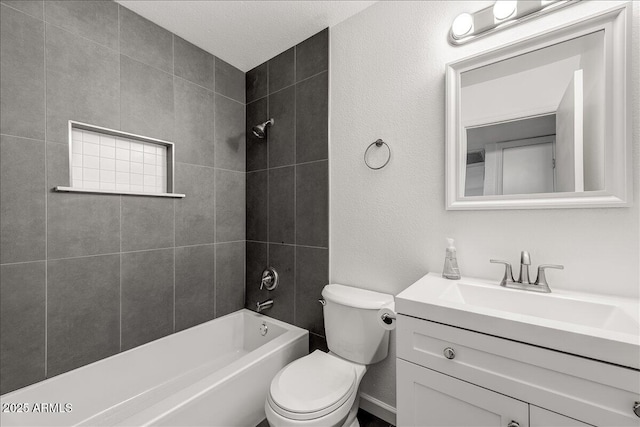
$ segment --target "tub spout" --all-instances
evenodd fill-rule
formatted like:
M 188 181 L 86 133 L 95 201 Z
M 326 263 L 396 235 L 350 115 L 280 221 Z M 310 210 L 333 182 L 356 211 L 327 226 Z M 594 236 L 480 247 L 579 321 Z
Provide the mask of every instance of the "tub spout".
M 257 302 L 256 305 L 256 310 L 258 313 L 272 307 L 274 303 L 275 302 L 271 299 L 269 299 L 263 302 Z

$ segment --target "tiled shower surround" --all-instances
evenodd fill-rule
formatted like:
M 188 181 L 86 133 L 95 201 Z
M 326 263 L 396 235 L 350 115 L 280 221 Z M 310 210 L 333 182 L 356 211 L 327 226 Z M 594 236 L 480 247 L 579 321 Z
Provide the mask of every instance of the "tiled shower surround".
M 1 393 L 5 393 L 242 308 L 245 302 L 245 73 L 109 0 L 107 1 L 1 1 L 1 156 L 0 335 Z M 53 186 L 69 186 L 68 119 L 176 143 L 175 191 L 187 195 L 182 199 L 109 195 L 52 193 Z
M 256 302 L 272 298 L 275 304 L 265 314 L 310 330 L 311 349 L 325 346 L 322 306 L 318 301 L 323 287 L 328 281 L 328 45 L 329 31 L 326 29 L 253 69 L 247 73 L 247 198 L 246 307 L 255 310 Z M 280 275 L 280 286 L 274 291 L 259 290 L 261 273 L 268 266 L 274 267 Z M 250 128 L 269 119 L 274 118 L 275 124 L 268 128 L 268 140 L 256 138 Z

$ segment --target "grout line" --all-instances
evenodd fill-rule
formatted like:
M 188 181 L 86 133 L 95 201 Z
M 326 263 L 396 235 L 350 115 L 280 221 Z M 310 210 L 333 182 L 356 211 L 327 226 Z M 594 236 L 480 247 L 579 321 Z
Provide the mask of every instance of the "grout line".
M 223 94 L 219 92 L 213 91 L 215 94 L 228 99 L 242 105 L 246 105 L 246 104 L 231 97 Z
M 321 160 L 316 160 L 304 162 L 289 164 L 280 166 L 276 166 L 266 169 L 259 169 L 248 171 L 245 173 L 250 173 L 267 171 L 275 169 L 290 167 L 294 166 L 298 166 L 316 163 L 323 162 L 328 162 L 328 159 L 319 159 Z
M 84 40 L 106 49 L 113 53 L 120 54 L 119 49 L 115 49 L 111 47 L 98 42 L 87 37 L 83 36 L 68 29 L 52 23 L 44 19 L 45 24 L 54 27 L 67 33 L 80 38 Z
M 217 255 L 217 248 L 215 243 L 217 243 L 217 231 L 216 227 L 217 223 L 216 207 L 217 205 L 216 196 L 216 192 L 217 178 L 214 170 L 214 181 L 213 186 L 214 198 L 213 196 L 214 204 L 213 212 L 214 220 L 214 261 L 213 294 L 213 316 L 215 319 L 217 315 L 216 311 L 217 293 Z M 214 113 L 214 131 L 215 129 L 215 111 Z M 215 160 L 215 146 L 214 144 L 214 162 Z
M 120 207 L 119 240 L 120 244 L 119 269 L 119 351 L 122 352 L 122 195 L 119 196 Z M 119 129 L 122 129 L 122 65 L 120 43 L 121 33 L 121 25 L 120 9 L 121 7 L 118 3 L 118 53 L 120 54 L 118 57 L 118 81 L 119 101 L 118 105 L 119 109 Z M 73 186 L 73 183 L 69 184 Z
M 173 278 L 173 332 L 176 332 L 176 225 L 175 227 L 176 219 L 176 207 L 177 201 L 173 199 L 173 246 L 174 248 L 173 253 L 174 257 Z
M 121 55 L 122 55 L 120 47 L 121 43 L 120 42 L 121 29 L 120 24 L 121 20 L 120 15 L 120 9 L 121 7 L 118 3 L 118 52 L 119 54 L 117 59 L 118 61 L 118 100 L 119 100 L 118 104 L 119 114 L 118 113 L 119 124 L 118 129 L 122 130 L 122 64 Z M 74 185 L 70 182 L 70 186 Z
M 120 202 L 120 218 L 119 231 L 120 235 L 119 237 L 120 245 L 119 268 L 119 351 L 122 352 L 122 196 L 119 196 Z
M 33 263 L 38 262 L 47 262 L 47 261 L 46 257 L 45 259 L 41 259 L 25 261 L 15 262 L 1 263 L 0 265 L 2 266 L 6 266 L 17 265 Z M 47 245 L 46 239 L 45 240 L 45 249 Z M 45 226 L 45 233 L 46 231 L 46 224 Z
M 122 7 L 119 3 L 117 6 L 117 14 L 118 32 L 117 37 L 118 53 L 121 53 L 121 27 L 120 8 Z
M 46 139 L 46 119 L 45 122 L 45 139 L 30 138 L 18 135 L 9 134 L 5 133 L 0 133 L 0 135 L 15 138 L 26 139 L 32 141 L 43 142 L 47 142 Z M 60 143 L 52 141 L 49 143 L 57 143 L 63 145 L 68 145 L 68 143 Z M 46 77 L 45 79 L 45 91 L 46 89 Z M 45 98 L 46 98 L 46 94 L 45 93 Z M 45 100 L 45 105 L 46 103 L 46 99 Z M 45 114 L 46 116 L 46 111 Z
M 290 243 L 276 242 L 272 242 L 257 240 L 247 240 L 247 242 L 254 243 L 273 244 L 285 246 L 292 246 L 304 248 L 317 249 L 330 249 L 327 247 L 315 246 L 305 245 Z
M 173 200 L 173 265 L 173 332 L 176 333 L 176 208 L 177 200 Z M 176 103 L 175 64 L 175 34 L 171 32 L 172 52 L 172 65 L 171 63 L 172 73 L 173 107 L 174 107 L 173 121 L 173 129 L 174 137 L 176 137 L 175 133 L 176 125 L 175 127 L 176 113 L 175 115 L 176 107 Z M 172 156 L 174 175 L 172 179 L 174 187 L 171 191 L 175 191 L 175 174 L 176 166 L 175 151 L 173 151 Z
M 44 3 L 43 5 L 43 30 L 44 44 L 43 55 L 44 59 L 43 63 L 44 83 L 44 108 L 45 122 L 44 135 L 45 167 L 44 171 L 45 175 L 45 256 L 45 323 L 44 339 L 45 337 L 44 348 L 44 375 L 46 379 L 48 375 L 48 192 L 49 194 L 48 188 L 49 184 L 48 179 L 48 167 L 47 156 L 48 152 L 47 145 L 47 116 L 46 112 L 47 108 L 47 75 L 46 46 L 47 37 L 46 36 L 46 24 L 44 21 Z
M 269 160 L 270 144 L 270 132 L 267 132 L 266 137 L 266 158 L 267 172 L 266 176 L 267 180 L 267 205 L 266 209 L 267 215 L 267 240 L 270 240 L 270 216 L 269 212 L 271 204 L 270 195 L 270 172 L 269 168 L 270 164 Z M 267 61 L 267 79 L 266 88 L 267 96 L 266 94 L 267 104 L 267 119 L 271 118 L 270 117 L 270 108 L 269 85 L 269 61 Z M 269 244 L 266 245 L 267 259 L 267 266 L 271 265 L 270 253 L 270 249 Z
M 217 289 L 217 255 L 217 245 L 214 244 L 214 258 L 213 262 L 214 266 L 213 285 L 213 302 L 212 313 L 214 320 L 216 317 L 216 311 Z
M 14 7 L 4 1 L 0 2 L 1 5 L 20 13 L 33 19 L 40 20 L 38 21 L 45 22 L 44 17 L 44 5 L 43 8 L 43 18 L 36 17 Z
M 328 69 L 319 72 L 313 75 L 292 84 L 284 87 L 266 95 L 260 97 L 252 100 L 246 104 L 250 104 L 263 99 L 269 96 L 285 90 L 294 86 L 299 83 L 301 83 L 311 79 L 320 75 L 324 73 L 328 72 Z M 295 79 L 295 70 L 294 72 L 294 81 Z M 268 87 L 267 86 L 267 92 L 270 92 L 268 91 Z M 294 59 L 295 61 L 295 56 Z
M 294 57 L 293 61 L 294 75 L 294 105 L 293 112 L 294 116 L 293 119 L 294 127 L 293 149 L 294 171 L 294 242 L 297 242 L 297 165 L 294 164 L 297 160 L 297 86 L 295 85 L 297 74 L 297 47 L 294 45 Z M 293 320 L 295 325 L 297 322 L 297 311 L 296 307 L 297 287 L 297 247 L 294 247 L 293 268 Z

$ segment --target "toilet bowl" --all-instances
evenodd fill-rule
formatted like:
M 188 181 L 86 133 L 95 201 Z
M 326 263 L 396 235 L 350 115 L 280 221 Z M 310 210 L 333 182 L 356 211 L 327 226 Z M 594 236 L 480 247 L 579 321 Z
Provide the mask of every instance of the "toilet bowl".
M 341 285 L 326 285 L 322 292 L 324 321 L 329 354 L 318 350 L 287 365 L 273 378 L 265 404 L 266 419 L 272 427 L 298 426 L 329 426 L 358 427 L 357 414 L 359 403 L 358 391 L 360 383 L 367 370 L 367 365 L 385 359 L 388 352 L 388 331 L 383 329 L 377 322 L 377 314 L 379 309 L 393 301 L 393 296 Z
M 353 423 L 358 407 L 358 387 L 368 367 L 341 358 L 333 354 L 318 350 L 289 364 L 274 377 L 265 404 L 265 410 L 268 422 L 273 426 L 358 426 Z

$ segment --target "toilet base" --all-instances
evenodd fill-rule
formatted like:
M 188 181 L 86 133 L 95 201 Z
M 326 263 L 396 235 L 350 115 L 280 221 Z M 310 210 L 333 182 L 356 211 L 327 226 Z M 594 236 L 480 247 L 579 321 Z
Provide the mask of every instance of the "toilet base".
M 357 414 L 359 407 L 359 402 L 360 398 L 359 394 L 358 394 L 347 417 L 344 424 L 343 423 L 343 427 L 361 427 L 357 418 Z
M 303 421 L 297 421 L 283 418 L 271 409 L 268 402 L 265 402 L 265 409 L 267 421 L 270 427 L 283 427 L 322 426 L 326 427 L 328 421 L 327 419 L 321 420 L 319 419 Z M 360 396 L 357 394 L 344 421 L 338 424 L 328 423 L 336 427 L 360 427 L 360 425 L 357 416 L 359 405 Z

